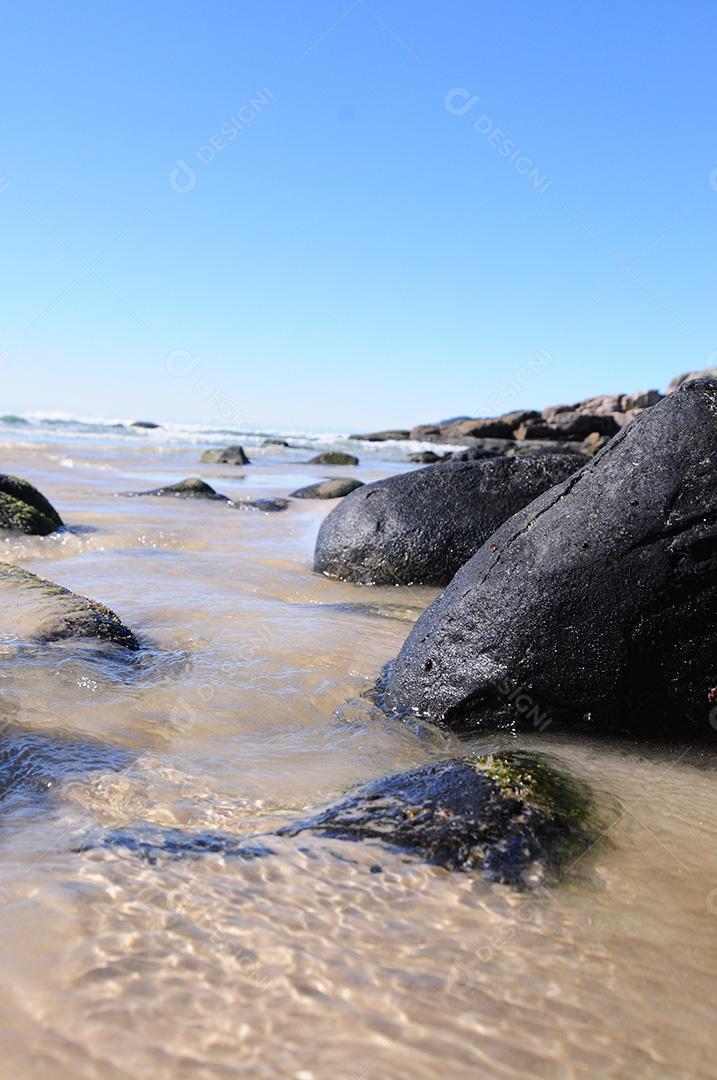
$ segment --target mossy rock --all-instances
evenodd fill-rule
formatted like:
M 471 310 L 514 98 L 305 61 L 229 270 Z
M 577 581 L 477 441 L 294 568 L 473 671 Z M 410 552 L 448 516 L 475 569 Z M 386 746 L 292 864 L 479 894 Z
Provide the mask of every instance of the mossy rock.
M 0 528 L 11 530 L 31 535 L 47 535 L 63 527 L 62 519 L 50 502 L 30 483 L 15 476 L 0 474 Z
M 349 478 L 337 477 L 301 488 L 291 493 L 291 498 L 304 499 L 332 499 L 341 498 L 364 485 L 360 480 Z
M 242 446 L 238 445 L 234 445 L 221 449 L 210 449 L 204 452 L 201 456 L 201 462 L 207 464 L 220 464 L 247 465 L 251 463 Z
M 565 773 L 557 762 L 542 754 L 508 751 L 467 759 L 453 759 L 431 762 L 409 771 L 370 783 L 308 820 L 286 826 L 279 832 L 289 836 L 308 831 L 345 839 L 372 839 L 413 852 L 426 860 L 452 870 L 477 872 L 492 881 L 524 888 L 557 881 L 569 866 L 594 844 L 603 829 L 588 786 Z
M 132 650 L 140 649 L 138 640 L 113 611 L 103 604 L 72 592 L 64 587 L 12 564 L 0 563 L 0 591 L 3 633 L 12 637 L 46 643 L 69 639 L 97 639 Z
M 359 459 L 354 455 L 348 453 L 337 451 L 325 451 L 311 458 L 306 464 L 311 465 L 326 465 L 349 466 L 355 466 L 359 464 Z
M 201 499 L 218 500 L 224 502 L 229 502 L 227 497 L 215 491 L 210 485 L 198 478 L 190 478 L 175 484 L 167 485 L 162 487 L 140 492 L 128 492 L 124 494 L 128 497 L 142 497 L 146 496 L 163 497 L 171 497 L 183 499 Z

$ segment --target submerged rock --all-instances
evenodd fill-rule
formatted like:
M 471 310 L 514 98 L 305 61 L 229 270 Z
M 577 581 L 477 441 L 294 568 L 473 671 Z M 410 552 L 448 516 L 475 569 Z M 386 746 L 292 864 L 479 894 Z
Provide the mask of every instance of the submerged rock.
M 18 795 L 31 795 L 48 791 L 69 776 L 88 773 L 95 770 L 115 771 L 127 766 L 132 758 L 131 752 L 124 748 L 103 743 L 94 740 L 53 733 L 28 731 L 15 724 L 4 724 L 0 746 L 0 798 L 5 799 Z
M 464 462 L 448 462 L 395 476 L 363 486 L 330 512 L 321 525 L 315 549 L 314 570 L 325 575 L 363 584 L 446 584 L 500 524 L 542 492 L 568 477 L 582 462 L 573 455 L 526 456 Z
M 309 465 L 326 465 L 349 466 L 355 466 L 359 464 L 359 459 L 355 456 L 351 454 L 339 451 L 325 451 L 315 456 L 305 463 Z
M 271 446 L 276 446 L 286 448 L 290 446 L 289 442 L 283 439 L 277 438 L 265 438 L 262 445 L 266 447 Z
M 62 519 L 50 502 L 30 483 L 15 476 L 0 474 L 0 528 L 33 535 L 47 535 L 64 526 Z
M 246 500 L 234 501 L 233 504 L 236 508 L 240 509 L 257 510 L 270 513 L 275 512 L 280 512 L 286 510 L 290 505 L 288 499 L 280 498 L 259 498 L 252 500 L 250 499 Z
M 195 858 L 211 854 L 219 854 L 226 857 L 235 857 L 250 860 L 274 854 L 269 848 L 262 844 L 246 839 L 225 834 L 205 832 L 192 833 L 178 828 L 163 828 L 155 826 L 148 826 L 135 829 L 110 829 L 96 840 L 89 840 L 76 850 L 82 852 L 100 848 L 123 848 L 153 864 L 161 857 L 172 859 Z
M 531 886 L 556 880 L 564 869 L 595 842 L 598 827 L 588 788 L 565 774 L 545 756 L 511 751 L 466 760 L 455 759 L 432 762 L 363 786 L 338 803 L 308 819 L 279 829 L 279 835 L 293 836 L 306 831 L 352 840 L 374 839 L 412 852 L 447 869 L 479 872 L 489 880 L 515 886 Z
M 717 381 L 691 381 L 639 416 L 577 473 L 547 492 L 506 522 L 465 566 L 417 622 L 385 682 L 385 703 L 391 708 L 413 710 L 456 727 L 516 723 L 529 711 L 570 723 L 583 721 L 603 729 L 629 729 L 653 736 L 665 732 L 682 737 L 688 729 L 710 736 L 717 676 Z
M 475 758 L 436 761 L 365 785 L 338 802 L 307 819 L 287 824 L 272 835 L 246 838 L 224 834 L 147 826 L 134 829 L 113 829 L 84 843 L 78 851 L 120 847 L 154 864 L 160 859 L 195 858 L 208 855 L 253 859 L 277 854 L 266 842 L 273 836 L 289 839 L 312 834 L 343 840 L 375 840 L 450 870 L 478 873 L 489 881 L 522 888 L 555 883 L 597 840 L 602 826 L 588 786 L 564 773 L 558 764 L 544 755 L 511 750 Z
M 136 421 L 131 423 L 131 427 L 143 429 L 156 429 L 160 427 L 159 423 L 147 421 Z
M 363 482 L 356 479 L 338 477 L 303 487 L 291 493 L 291 498 L 310 499 L 328 499 L 341 498 L 359 488 L 364 486 Z
M 251 464 L 242 446 L 238 445 L 234 445 L 221 449 L 210 449 L 204 452 L 201 456 L 201 463 L 243 465 Z
M 11 564 L 0 563 L 0 602 L 2 634 L 7 637 L 33 640 L 37 642 L 50 642 L 68 639 L 94 639 L 108 642 L 135 651 L 141 647 L 135 636 L 121 621 L 116 614 L 103 604 L 72 592 L 64 587 Z
M 198 478 L 190 478 L 181 482 L 141 492 L 130 492 L 124 493 L 129 497 L 155 496 L 160 497 L 171 497 L 185 499 L 194 499 L 198 498 L 228 502 L 228 498 L 214 490 L 210 485 Z

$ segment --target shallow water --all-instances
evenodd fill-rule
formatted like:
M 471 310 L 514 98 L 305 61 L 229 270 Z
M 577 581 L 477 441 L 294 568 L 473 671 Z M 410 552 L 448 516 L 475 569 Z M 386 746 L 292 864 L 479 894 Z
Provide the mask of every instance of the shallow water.
M 0 1075 L 16 1078 L 175 1077 L 413 1077 L 715 1077 L 714 972 L 717 966 L 717 759 L 708 747 L 658 749 L 536 733 L 520 743 L 555 754 L 616 807 L 607 836 L 571 868 L 563 887 L 531 896 L 434 868 L 372 844 L 270 837 L 271 856 L 250 861 L 212 855 L 150 863 L 124 849 L 87 846 L 107 829 L 154 825 L 248 836 L 263 834 L 334 797 L 350 785 L 457 751 L 458 740 L 426 726 L 414 729 L 387 721 L 360 696 L 399 647 L 434 589 L 353 587 L 314 576 L 309 565 L 318 524 L 333 504 L 295 501 L 285 513 L 267 514 L 196 501 L 123 498 L 117 494 L 199 475 L 232 498 L 278 496 L 334 472 L 373 479 L 398 469 L 396 448 L 362 447 L 358 470 L 307 468 L 303 451 L 254 450 L 251 467 L 199 466 L 199 447 L 150 435 L 93 438 L 75 432 L 4 440 L 2 469 L 35 482 L 59 509 L 71 531 L 49 537 L 0 540 L 0 557 L 110 605 L 147 645 L 132 661 L 67 644 L 18 650 L 8 639 L 0 647 L 0 708 L 4 745 L 24 754 L 23 781 L 6 790 L 0 817 L 0 935 L 5 979 L 0 1006 Z M 489 737 L 467 745 L 493 748 Z

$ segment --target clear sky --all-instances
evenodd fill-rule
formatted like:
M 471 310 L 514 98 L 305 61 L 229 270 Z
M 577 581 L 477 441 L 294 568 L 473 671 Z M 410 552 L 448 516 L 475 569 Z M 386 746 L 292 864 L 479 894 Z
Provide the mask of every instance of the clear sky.
M 41 3 L 2 3 L 0 214 L 4 270 L 0 301 L 1 411 L 63 410 L 78 414 L 366 429 L 580 399 L 588 395 L 665 385 L 675 373 L 717 362 L 715 231 L 717 220 L 717 112 L 715 108 L 717 5 L 710 1 L 570 0 L 424 0 L 266 0 L 262 3 L 174 0 Z

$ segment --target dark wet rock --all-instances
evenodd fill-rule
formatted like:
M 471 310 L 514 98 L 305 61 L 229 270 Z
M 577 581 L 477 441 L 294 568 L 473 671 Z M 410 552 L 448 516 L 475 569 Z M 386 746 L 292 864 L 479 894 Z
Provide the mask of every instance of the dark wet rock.
M 256 510 L 268 513 L 280 512 L 286 510 L 290 504 L 288 499 L 282 498 L 258 498 L 238 501 L 234 501 L 233 505 L 242 510 Z
M 304 820 L 290 823 L 265 837 L 243 838 L 225 834 L 146 826 L 133 829 L 111 829 L 84 842 L 77 850 L 121 849 L 150 862 L 202 857 L 210 855 L 251 860 L 277 854 L 269 845 L 272 836 L 291 839 L 307 834 L 339 840 L 374 840 L 450 870 L 477 873 L 489 881 L 523 889 L 555 883 L 596 842 L 604 826 L 587 785 L 567 775 L 559 764 L 545 755 L 508 750 L 475 758 L 435 761 L 361 787 L 337 803 Z M 377 872 L 381 867 L 374 863 L 369 872 Z
M 313 465 L 318 465 L 355 466 L 359 464 L 359 459 L 351 454 L 338 451 L 325 451 L 312 458 L 304 464 Z
M 135 421 L 129 426 L 142 429 L 156 429 L 160 427 L 158 423 L 147 421 Z
M 0 473 L 0 528 L 33 535 L 47 535 L 64 526 L 62 520 L 50 502 L 30 483 L 20 478 Z
M 405 429 L 394 429 L 362 434 L 353 434 L 348 437 L 352 439 L 372 442 L 391 441 L 403 441 L 409 438 L 409 431 Z
M 4 637 L 33 640 L 39 642 L 51 642 L 68 639 L 92 639 L 109 642 L 131 650 L 139 649 L 139 643 L 134 635 L 121 621 L 116 614 L 103 604 L 74 593 L 67 589 L 19 567 L 6 563 L 0 563 L 0 591 L 2 616 L 0 623 Z
M 566 774 L 546 756 L 510 751 L 466 760 L 456 759 L 437 761 L 365 785 L 336 804 L 303 821 L 280 828 L 279 835 L 295 836 L 306 831 L 343 839 L 374 840 L 415 853 L 426 860 L 452 870 L 478 872 L 490 881 L 521 887 L 551 883 L 597 840 L 598 824 L 589 789 Z
M 443 455 L 439 455 L 431 451 L 420 451 L 409 454 L 407 460 L 413 463 L 428 464 L 432 464 L 443 460 Z
M 291 493 L 291 498 L 306 499 L 331 499 L 342 498 L 357 489 L 365 485 L 358 479 L 337 477 L 303 487 Z
M 272 446 L 287 448 L 290 446 L 289 442 L 283 439 L 277 438 L 266 438 L 263 442 L 263 446 L 267 447 Z
M 227 497 L 215 491 L 210 485 L 198 478 L 190 478 L 178 483 L 140 492 L 130 492 L 124 493 L 129 497 L 153 496 L 158 497 L 171 497 L 183 499 L 202 499 L 217 500 L 225 502 L 229 501 Z
M 221 464 L 246 465 L 251 463 L 242 446 L 238 445 L 234 445 L 221 449 L 209 449 L 202 454 L 200 459 L 201 463 L 210 464 Z
M 362 584 L 445 584 L 502 522 L 537 496 L 574 472 L 581 462 L 571 455 L 526 456 L 471 462 L 450 462 L 398 475 L 366 485 L 346 498 L 322 523 L 315 548 L 314 568 L 317 572 Z
M 502 526 L 456 576 L 436 602 L 419 619 L 384 682 L 384 705 L 399 710 L 412 710 L 455 727 L 517 724 L 537 714 L 568 724 L 586 723 L 599 730 L 631 730 L 644 735 L 683 737 L 689 731 L 711 736 L 717 675 L 717 381 L 691 381 L 639 416 L 578 472 L 531 503 Z
M 153 865 L 160 859 L 177 859 L 194 858 L 214 854 L 251 860 L 273 854 L 270 848 L 259 842 L 226 834 L 203 832 L 194 833 L 175 828 L 146 826 L 133 829 L 120 828 L 108 830 L 96 839 L 90 839 L 77 848 L 78 853 L 99 849 L 124 849 Z

